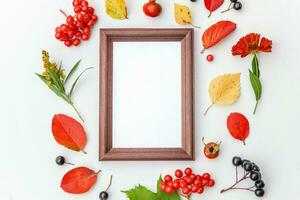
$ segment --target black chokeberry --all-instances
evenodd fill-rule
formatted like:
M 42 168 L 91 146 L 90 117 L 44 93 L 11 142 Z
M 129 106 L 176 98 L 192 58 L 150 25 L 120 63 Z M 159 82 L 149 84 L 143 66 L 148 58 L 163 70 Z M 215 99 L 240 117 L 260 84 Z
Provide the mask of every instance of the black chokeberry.
M 236 3 L 238 1 L 236 0 L 229 0 L 233 3 Z
M 263 181 L 261 180 L 259 180 L 255 182 L 255 187 L 259 189 L 264 188 L 265 185 Z
M 243 160 L 242 161 L 242 166 L 243 168 L 245 164 L 251 162 L 249 160 L 245 159 Z
M 239 157 L 235 156 L 234 158 L 233 156 L 232 162 L 234 166 L 238 166 L 242 164 L 242 159 Z
M 255 195 L 258 197 L 263 197 L 265 192 L 263 189 L 256 189 L 255 191 Z
M 259 173 L 260 170 L 258 166 L 254 163 L 252 163 L 253 167 L 252 171 L 258 171 Z
M 108 194 L 106 191 L 102 191 L 99 195 L 100 200 L 107 200 L 109 195 Z
M 234 3 L 233 8 L 236 10 L 241 10 L 242 8 L 242 3 L 237 1 L 237 2 Z
M 64 165 L 65 163 L 65 158 L 62 156 L 57 156 L 56 159 L 56 163 L 59 165 Z
M 191 2 L 196 2 L 198 0 L 191 0 Z
M 256 181 L 257 181 L 261 179 L 261 174 L 258 172 L 251 172 L 250 177 L 251 180 Z
M 248 162 L 249 163 L 245 163 L 243 166 L 244 170 L 249 172 L 252 171 L 253 167 L 252 163 Z

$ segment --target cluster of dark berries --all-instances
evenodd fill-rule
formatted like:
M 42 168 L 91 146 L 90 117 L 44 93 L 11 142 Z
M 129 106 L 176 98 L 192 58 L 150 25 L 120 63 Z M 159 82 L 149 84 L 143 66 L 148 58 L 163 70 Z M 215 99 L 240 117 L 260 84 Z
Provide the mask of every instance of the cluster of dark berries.
M 264 188 L 265 185 L 262 179 L 260 178 L 262 178 L 261 174 L 260 169 L 256 164 L 246 159 L 241 159 L 241 158 L 236 156 L 235 158 L 234 156 L 232 162 L 235 167 L 236 165 L 236 183 L 234 184 L 230 187 L 226 189 L 224 189 L 220 192 L 222 193 L 232 189 L 237 189 L 248 190 L 254 192 L 257 197 L 263 197 L 265 192 L 263 188 Z M 255 184 L 251 187 L 247 188 L 242 188 L 236 187 L 238 184 L 239 183 L 250 178 L 254 183 Z M 239 179 L 238 174 L 238 167 L 242 167 L 244 171 L 244 175 L 243 177 Z
M 66 23 L 62 24 L 55 29 L 55 37 L 59 40 L 63 42 L 68 47 L 72 46 L 77 46 L 79 45 L 81 40 L 88 40 L 90 37 L 91 29 L 94 25 L 97 22 L 98 18 L 94 13 L 94 8 L 89 6 L 88 2 L 85 0 L 73 0 L 73 3 L 75 15 L 73 16 L 69 15 L 69 16 L 65 14 L 61 9 L 61 11 L 66 17 Z
M 175 172 L 175 179 L 173 179 L 171 175 L 167 175 L 164 177 L 164 181 L 160 183 L 160 189 L 166 193 L 171 194 L 178 191 L 179 190 L 181 190 L 181 193 L 187 197 L 189 197 L 192 193 L 196 193 L 201 194 L 204 192 L 204 188 L 207 187 L 213 187 L 215 184 L 215 182 L 211 177 L 209 173 L 205 173 L 201 175 L 193 173 L 192 169 L 188 167 L 183 171 L 179 169 L 178 168 Z
M 225 10 L 220 13 L 222 13 L 226 12 L 232 9 L 237 10 L 241 10 L 242 8 L 243 7 L 241 2 L 237 0 L 230 0 L 230 4 L 228 8 Z

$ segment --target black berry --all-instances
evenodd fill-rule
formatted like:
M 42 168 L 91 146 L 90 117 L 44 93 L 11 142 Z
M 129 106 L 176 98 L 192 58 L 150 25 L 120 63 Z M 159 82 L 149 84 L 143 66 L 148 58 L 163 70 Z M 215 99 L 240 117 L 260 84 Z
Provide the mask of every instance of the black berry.
M 242 166 L 243 168 L 245 164 L 251 162 L 249 160 L 245 159 L 243 160 L 242 161 Z
M 242 8 L 242 3 L 240 2 L 235 2 L 233 6 L 234 9 L 237 10 L 241 10 Z
M 265 192 L 264 191 L 263 189 L 256 189 L 255 191 L 255 195 L 258 197 L 263 197 Z
M 196 2 L 198 0 L 191 0 L 192 2 Z
M 253 167 L 252 171 L 255 171 L 259 172 L 260 170 L 258 166 L 254 163 L 252 163 Z
M 248 171 L 252 171 L 253 167 L 252 163 L 248 162 L 249 163 L 245 163 L 243 166 L 244 170 L 250 172 Z
M 106 191 L 102 191 L 99 195 L 100 200 L 107 200 L 109 195 L 108 194 Z
M 242 164 L 242 159 L 239 157 L 235 156 L 234 158 L 233 156 L 232 162 L 234 166 L 238 166 Z
M 261 174 L 258 172 L 251 172 L 250 177 L 251 180 L 256 181 L 257 181 L 261 179 Z
M 57 156 L 56 159 L 56 163 L 59 165 L 64 165 L 65 163 L 65 158 L 62 156 Z
M 259 189 L 264 188 L 265 185 L 263 181 L 261 180 L 259 180 L 255 182 L 255 187 Z
M 233 3 L 236 3 L 238 1 L 236 0 L 229 0 Z

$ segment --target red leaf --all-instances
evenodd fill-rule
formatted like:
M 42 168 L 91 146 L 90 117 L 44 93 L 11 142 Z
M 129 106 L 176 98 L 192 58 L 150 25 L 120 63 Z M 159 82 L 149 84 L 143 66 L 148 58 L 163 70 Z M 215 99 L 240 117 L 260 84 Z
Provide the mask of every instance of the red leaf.
M 86 144 L 87 139 L 85 131 L 83 127 L 79 122 L 72 118 L 66 115 L 62 114 L 58 114 L 53 117 L 52 122 L 52 132 L 55 139 L 58 143 L 72 150 L 77 151 L 82 151 Z
M 245 140 L 249 135 L 249 129 L 250 129 L 248 120 L 245 116 L 240 113 L 232 113 L 228 116 L 227 121 L 227 127 L 229 131 L 232 136 L 233 137 L 238 140 L 243 141 L 244 145 L 245 144 Z
M 90 190 L 92 186 L 96 183 L 97 179 L 97 176 L 99 172 L 97 173 L 94 171 L 88 168 L 84 167 L 79 167 L 73 169 L 66 173 L 62 179 L 61 183 L 61 187 L 65 192 L 73 194 L 79 194 L 84 193 Z
M 224 0 L 204 0 L 205 5 L 206 9 L 210 12 L 208 17 L 210 17 L 212 12 L 219 8 L 224 2 Z
M 211 26 L 204 32 L 202 37 L 203 45 L 204 48 L 207 49 L 213 46 L 219 42 L 231 33 L 236 29 L 236 24 L 230 21 L 220 21 Z

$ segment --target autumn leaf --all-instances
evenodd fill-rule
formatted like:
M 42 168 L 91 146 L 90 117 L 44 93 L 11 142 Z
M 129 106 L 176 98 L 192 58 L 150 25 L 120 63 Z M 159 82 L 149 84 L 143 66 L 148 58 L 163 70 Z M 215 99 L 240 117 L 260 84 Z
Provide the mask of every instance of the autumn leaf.
M 127 198 L 130 200 L 160 200 L 156 194 L 145 187 L 145 186 L 139 185 L 132 189 L 125 191 L 121 191 L 126 194 Z
M 224 0 L 204 0 L 205 6 L 208 11 L 209 11 L 209 16 L 207 17 L 210 17 L 213 11 L 214 11 L 220 7 L 224 2 Z
M 72 118 L 66 115 L 62 114 L 58 114 L 53 117 L 52 122 L 52 132 L 54 137 L 56 141 L 57 142 L 62 145 L 69 149 L 76 151 L 83 151 L 87 141 L 87 139 L 85 131 L 83 127 L 79 122 Z
M 79 194 L 84 193 L 90 190 L 92 186 L 96 183 L 97 179 L 97 176 L 100 171 L 96 172 L 86 167 L 79 167 L 71 170 L 64 175 L 61 182 L 61 187 L 65 192 L 73 194 Z
M 115 19 L 127 19 L 127 11 L 126 4 L 125 0 L 105 0 L 106 8 L 106 13 L 110 16 Z
M 242 114 L 240 113 L 231 113 L 227 118 L 227 128 L 230 133 L 232 137 L 243 142 L 244 146 L 245 145 L 245 141 L 249 134 L 250 127 L 248 119 Z
M 202 40 L 204 49 L 202 50 L 202 54 L 206 48 L 207 49 L 215 45 L 226 37 L 236 29 L 236 24 L 230 21 L 220 21 L 215 24 L 214 24 L 207 29 L 205 31 L 202 36 Z
M 209 93 L 211 100 L 212 103 L 205 112 L 204 115 L 206 115 L 208 111 L 212 106 L 216 104 L 221 105 L 226 105 L 231 104 L 238 100 L 240 96 L 240 73 L 237 73 L 233 74 L 226 74 L 215 78 L 210 82 L 209 89 Z
M 175 15 L 175 19 L 178 24 L 183 24 L 181 25 L 187 24 L 191 24 L 192 22 L 192 18 L 189 7 L 188 7 L 184 5 L 174 4 Z

